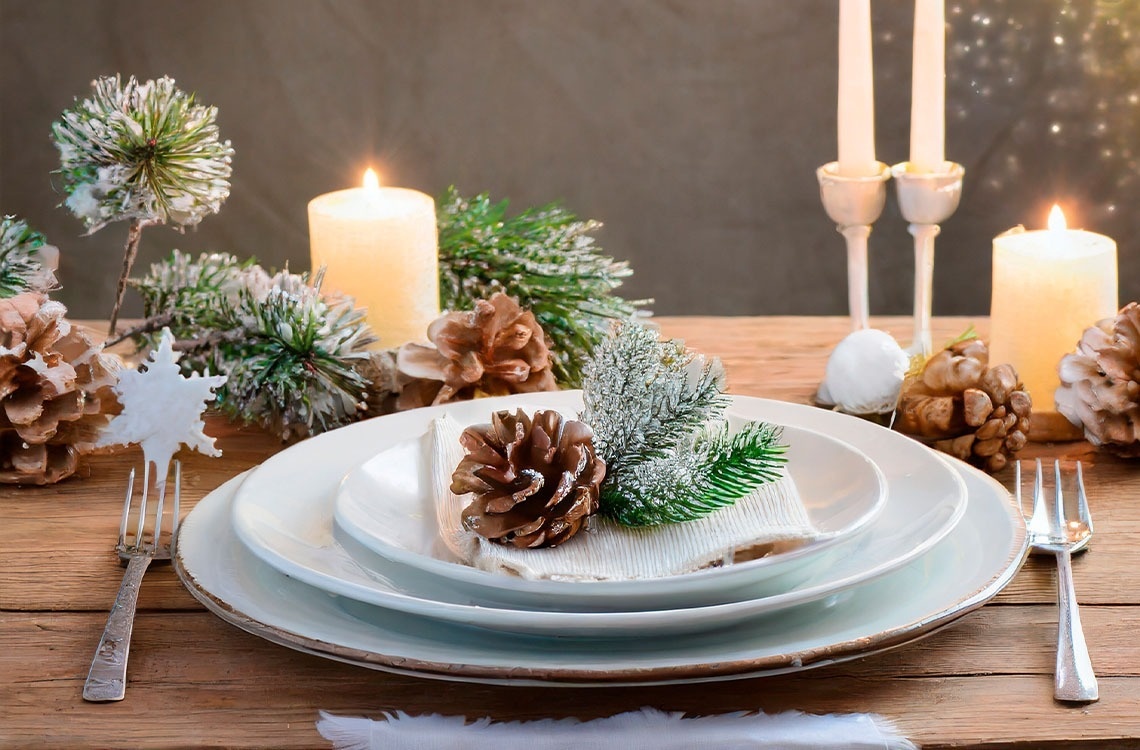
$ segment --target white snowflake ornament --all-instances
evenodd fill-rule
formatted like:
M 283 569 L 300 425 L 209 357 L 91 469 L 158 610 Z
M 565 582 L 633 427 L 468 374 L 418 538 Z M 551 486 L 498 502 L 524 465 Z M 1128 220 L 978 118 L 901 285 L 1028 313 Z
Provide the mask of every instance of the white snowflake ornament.
M 146 369 L 123 371 L 115 389 L 123 409 L 106 427 L 99 442 L 99 446 L 141 444 L 145 461 L 155 464 L 156 484 L 165 483 L 171 458 L 183 444 L 208 456 L 221 456 L 221 451 L 214 446 L 215 439 L 205 434 L 202 413 L 206 406 L 214 397 L 213 391 L 226 382 L 226 376 L 202 376 L 196 373 L 188 377 L 183 376 L 177 363 L 179 356 L 173 350 L 173 335 L 164 327 L 158 346 L 144 364 Z

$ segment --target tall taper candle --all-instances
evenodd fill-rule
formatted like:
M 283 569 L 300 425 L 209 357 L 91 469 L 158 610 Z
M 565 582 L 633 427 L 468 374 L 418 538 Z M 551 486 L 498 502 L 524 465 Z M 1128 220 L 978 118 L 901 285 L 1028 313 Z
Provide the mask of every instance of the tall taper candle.
M 872 47 L 870 0 L 841 0 L 839 26 L 839 60 L 837 126 L 838 136 L 838 171 L 841 176 L 850 177 L 873 176 L 881 170 L 875 158 Z
M 945 23 L 944 0 L 916 0 L 912 68 L 912 95 L 910 157 L 911 169 L 918 172 L 941 172 L 944 160 L 945 120 Z

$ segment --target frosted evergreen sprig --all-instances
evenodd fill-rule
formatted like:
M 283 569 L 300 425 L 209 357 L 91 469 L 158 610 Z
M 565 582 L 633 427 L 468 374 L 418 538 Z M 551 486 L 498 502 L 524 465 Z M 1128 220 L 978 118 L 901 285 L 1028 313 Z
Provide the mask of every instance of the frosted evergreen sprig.
M 779 428 L 753 421 L 732 435 L 723 417 L 730 400 L 723 394 L 724 374 L 719 359 L 707 360 L 685 349 L 682 341 L 661 341 L 655 331 L 635 323 L 620 324 L 596 347 L 593 358 L 586 364 L 583 391 L 585 410 L 581 417 L 594 431 L 594 447 L 608 466 L 600 497 L 602 513 L 628 526 L 645 526 L 696 519 L 734 502 L 763 483 L 779 478 L 785 457 Z
M 439 258 L 441 303 L 446 310 L 470 309 L 478 299 L 488 299 L 500 291 L 516 298 L 522 307 L 532 310 L 551 343 L 556 377 L 562 384 L 576 388 L 582 381 L 582 365 L 606 334 L 612 321 L 628 319 L 650 300 L 629 301 L 613 293 L 632 272 L 627 262 L 617 261 L 603 253 L 592 235 L 602 226 L 598 221 L 582 220 L 556 203 L 507 216 L 508 201 L 492 202 L 487 193 L 465 199 L 453 186 L 438 200 Z
M 601 511 L 624 525 L 643 526 L 694 520 L 733 503 L 762 483 L 779 479 L 786 446 L 780 444 L 781 434 L 779 428 L 766 424 L 752 422 L 735 434 L 730 434 L 727 424 L 720 423 L 699 435 L 688 449 L 650 455 L 639 461 L 626 464 L 614 482 L 602 486 Z
M 240 261 L 234 256 L 226 253 L 203 253 L 196 259 L 189 254 L 174 250 L 167 260 L 152 264 L 149 274 L 141 279 L 132 279 L 131 284 L 142 297 L 147 320 L 140 332 L 128 332 L 124 337 L 134 334 L 144 337 L 146 345 L 153 346 L 157 343 L 157 332 L 163 327 L 169 327 L 177 341 L 192 341 L 209 337 L 211 332 L 225 328 L 231 321 L 226 312 L 237 304 L 240 291 L 248 285 L 248 274 L 254 266 L 254 260 Z M 191 352 L 179 360 L 182 368 L 199 371 L 207 363 Z
M 182 92 L 169 77 L 141 82 L 130 76 L 125 85 L 117 74 L 92 81 L 92 95 L 67 111 L 51 126 L 55 144 L 60 153 L 65 204 L 93 233 L 112 221 L 137 220 L 144 224 L 172 223 L 181 227 L 196 225 L 206 215 L 217 212 L 229 193 L 233 150 L 229 141 L 220 141 L 216 121 L 217 109 L 196 104 L 193 94 Z
M 54 246 L 48 245 L 43 234 L 30 228 L 26 221 L 21 220 L 14 216 L 8 215 L 0 219 L 0 297 L 11 297 L 26 291 L 48 292 L 58 287 L 54 272 L 58 257 L 58 251 Z
M 219 409 L 232 418 L 276 430 L 284 438 L 326 431 L 356 419 L 367 383 L 356 365 L 370 357 L 368 347 L 374 340 L 362 310 L 355 309 L 352 298 L 321 294 L 319 277 L 311 283 L 307 275 L 282 271 L 272 276 L 251 260 L 242 262 L 230 254 L 201 254 L 197 259 L 176 250 L 167 260 L 153 264 L 147 277 L 133 281 L 143 298 L 146 323 L 132 333 L 145 343 L 163 325 L 170 326 L 186 355 L 180 362 L 194 371 L 210 370 L 228 375 L 227 385 L 219 392 Z
M 595 449 L 610 469 L 620 469 L 623 464 L 637 462 L 647 455 L 675 449 L 709 421 L 719 419 L 730 401 L 723 393 L 724 371 L 718 359 L 707 360 L 690 351 L 679 340 L 661 340 L 655 331 L 644 325 L 628 323 L 615 326 L 614 333 L 601 341 L 586 364 L 583 385 L 585 408 L 583 419 L 593 428 Z
M 319 293 L 319 278 L 315 287 L 307 285 L 305 277 L 285 272 L 271 278 L 262 290 L 253 283 L 240 291 L 238 304 L 231 309 L 235 323 L 240 323 L 240 335 L 223 332 L 213 358 L 218 370 L 230 376 L 219 401 L 223 411 L 235 418 L 257 423 L 280 432 L 283 438 L 327 431 L 355 420 L 364 403 L 367 382 L 354 365 L 370 357 L 366 347 L 374 341 L 361 310 L 355 308 L 350 297 L 323 298 Z
M 196 104 L 194 96 L 177 88 L 173 79 L 165 77 L 140 83 L 132 75 L 125 84 L 118 75 L 92 81 L 93 95 L 65 111 L 52 126 L 53 139 L 60 154 L 65 204 L 86 225 L 89 235 L 113 221 L 126 220 L 130 222 L 121 273 L 110 318 L 110 333 L 115 334 L 118 315 L 144 227 L 156 224 L 173 224 L 178 230 L 198 224 L 207 214 L 216 213 L 229 194 L 233 150 L 229 141 L 220 141 L 216 120 L 217 109 Z

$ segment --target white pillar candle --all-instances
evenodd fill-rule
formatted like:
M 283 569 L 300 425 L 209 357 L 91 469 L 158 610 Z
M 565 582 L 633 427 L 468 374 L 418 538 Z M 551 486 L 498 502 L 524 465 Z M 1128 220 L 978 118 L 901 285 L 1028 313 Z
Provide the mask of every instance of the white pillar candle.
M 837 124 L 838 138 L 838 167 L 840 175 L 849 177 L 872 176 L 880 172 L 875 158 L 872 48 L 870 0 L 841 0 L 839 26 L 839 62 Z
M 1054 394 L 1059 384 L 1058 365 L 1063 355 L 1075 350 L 1083 331 L 1099 320 L 1116 314 L 1118 307 L 1116 243 L 1110 238 L 1087 231 L 1066 229 L 1062 212 L 1055 205 L 1046 230 L 1026 231 L 1019 227 L 994 238 L 990 360 L 992 364 L 1011 363 L 1034 400 L 1034 412 L 1055 412 Z
M 945 25 L 944 0 L 916 0 L 913 44 L 910 161 L 912 170 L 919 172 L 941 172 L 944 158 L 945 110 Z
M 426 340 L 427 326 L 439 316 L 438 243 L 434 199 L 416 190 L 379 186 L 372 169 L 365 174 L 365 187 L 337 191 L 315 197 L 308 205 L 311 259 L 314 272 L 321 266 L 326 266 L 323 289 L 339 291 L 353 296 L 358 307 L 366 307 L 368 322 L 379 339 L 377 347 L 390 348 L 411 341 Z

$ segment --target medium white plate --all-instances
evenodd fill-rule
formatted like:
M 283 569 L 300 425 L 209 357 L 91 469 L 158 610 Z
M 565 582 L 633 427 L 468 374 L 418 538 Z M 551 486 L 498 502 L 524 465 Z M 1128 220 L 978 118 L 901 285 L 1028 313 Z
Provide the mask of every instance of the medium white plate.
M 782 553 L 703 571 L 698 575 L 681 575 L 626 581 L 531 581 L 519 588 L 520 577 L 484 571 L 459 562 L 442 546 L 432 490 L 431 432 L 399 443 L 349 472 L 341 483 L 334 506 L 334 522 L 350 538 L 387 559 L 468 586 L 489 589 L 489 596 L 541 607 L 570 590 L 576 599 L 587 600 L 591 609 L 630 609 L 629 598 L 660 596 L 676 606 L 710 602 L 709 594 L 740 580 L 751 587 L 779 576 L 784 587 L 806 579 L 815 565 L 795 576 L 796 569 L 818 559 L 821 552 L 847 539 L 867 525 L 882 509 L 886 496 L 886 480 L 868 456 L 843 442 L 814 431 L 788 425 L 783 427 L 783 440 L 788 446 L 786 466 L 819 538 Z M 479 419 L 486 421 L 490 415 L 488 411 Z
M 257 560 L 236 537 L 230 523 L 233 495 L 242 479 L 233 480 L 200 501 L 181 526 L 174 568 L 193 595 L 219 617 L 251 633 L 298 650 L 370 668 L 442 679 L 508 684 L 616 685 L 696 682 L 791 672 L 856 658 L 907 643 L 953 621 L 991 599 L 1011 580 L 1026 555 L 1026 533 L 1021 513 L 1004 488 L 982 473 L 954 462 L 968 489 L 969 505 L 962 521 L 946 539 L 915 561 L 873 583 L 848 590 L 844 596 L 768 618 L 686 636 L 658 636 L 620 641 L 507 635 L 425 619 L 344 599 L 295 581 Z
M 964 510 L 964 488 L 959 477 L 930 450 L 909 439 L 857 419 L 812 408 L 738 397 L 734 405 L 747 418 L 758 418 L 759 413 L 781 412 L 787 425 L 799 417 L 828 423 L 853 443 L 865 442 L 868 454 L 876 460 L 888 481 L 888 498 L 882 513 L 852 544 L 835 546 L 830 564 L 816 578 L 773 594 L 770 581 L 712 591 L 721 601 L 701 607 L 683 597 L 680 604 L 615 611 L 587 611 L 572 599 L 551 601 L 547 610 L 516 608 L 498 591 L 495 597 L 387 561 L 362 549 L 346 550 L 332 535 L 333 494 L 339 477 L 374 453 L 377 446 L 400 432 L 382 419 L 350 426 L 304 442 L 276 456 L 255 470 L 239 491 L 233 505 L 233 524 L 238 536 L 262 561 L 301 581 L 339 595 L 412 614 L 510 632 L 561 635 L 642 635 L 647 627 L 657 632 L 684 632 L 733 623 L 820 599 L 889 572 L 922 554 L 952 529 Z M 429 409 L 386 417 L 423 430 L 434 415 Z M 517 397 L 483 401 L 489 409 L 518 403 Z M 644 605 L 662 601 L 661 596 L 647 596 L 637 602 Z M 567 583 L 568 593 L 581 584 Z

